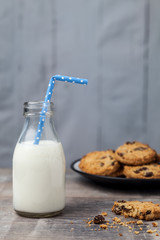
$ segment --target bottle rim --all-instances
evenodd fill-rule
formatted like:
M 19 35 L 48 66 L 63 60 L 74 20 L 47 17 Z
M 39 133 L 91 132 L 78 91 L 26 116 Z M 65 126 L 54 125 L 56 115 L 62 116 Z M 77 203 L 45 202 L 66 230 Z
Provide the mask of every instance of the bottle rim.
M 42 109 L 45 108 L 46 112 L 46 115 L 53 115 L 53 110 L 54 106 L 53 102 L 36 101 L 35 101 L 28 101 L 24 102 L 24 110 L 23 115 L 26 116 L 40 115 L 42 113 Z

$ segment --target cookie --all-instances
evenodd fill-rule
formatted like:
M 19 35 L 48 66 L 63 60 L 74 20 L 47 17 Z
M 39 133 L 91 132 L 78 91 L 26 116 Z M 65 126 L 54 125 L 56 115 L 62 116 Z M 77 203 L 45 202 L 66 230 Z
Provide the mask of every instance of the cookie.
M 85 172 L 91 174 L 99 175 L 106 176 L 104 175 L 109 175 L 115 172 L 120 168 L 120 164 L 115 158 L 115 151 L 113 150 L 107 150 L 105 151 L 99 151 L 91 152 L 84 156 L 81 160 L 79 166 L 80 169 Z
M 124 176 L 123 171 L 123 170 L 124 169 L 122 165 L 118 170 L 113 173 L 112 173 L 108 176 L 113 177 L 117 177 Z
M 160 218 L 160 206 L 159 204 L 155 204 L 151 202 L 130 201 L 125 201 L 124 200 L 115 202 L 112 208 L 112 212 L 116 213 L 118 215 L 123 215 L 126 217 L 130 217 L 147 220 L 152 220 Z
M 153 164 L 148 164 L 140 166 L 124 166 L 124 170 L 123 171 L 124 175 L 128 178 L 132 178 L 147 179 L 153 179 L 160 178 L 160 165 L 156 163 L 151 163 Z
M 116 153 L 116 159 L 120 162 L 127 165 L 141 165 L 146 164 L 157 161 L 157 155 L 156 151 L 149 147 L 149 145 L 134 141 L 135 142 L 127 142 L 121 146 L 117 148 Z

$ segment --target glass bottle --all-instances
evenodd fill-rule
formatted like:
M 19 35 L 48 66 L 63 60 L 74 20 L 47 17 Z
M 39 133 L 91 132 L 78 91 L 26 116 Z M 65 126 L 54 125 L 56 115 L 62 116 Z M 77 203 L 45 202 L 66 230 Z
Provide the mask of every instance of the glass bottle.
M 16 212 L 20 215 L 28 217 L 50 217 L 59 214 L 64 209 L 65 203 L 65 158 L 62 145 L 58 139 L 55 131 L 53 119 L 53 102 L 46 103 L 46 108 L 47 110 L 43 129 L 39 144 L 34 144 L 34 142 L 40 117 L 41 111 L 44 105 L 44 102 L 26 102 L 24 105 L 24 112 L 25 122 L 20 136 L 15 148 L 13 156 L 13 205 Z

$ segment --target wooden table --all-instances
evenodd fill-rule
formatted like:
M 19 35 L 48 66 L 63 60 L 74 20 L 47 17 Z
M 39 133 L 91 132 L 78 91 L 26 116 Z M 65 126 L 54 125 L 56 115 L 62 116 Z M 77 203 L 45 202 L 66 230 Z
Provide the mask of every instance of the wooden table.
M 140 231 L 138 225 L 134 224 L 133 223 L 134 229 L 129 231 L 128 227 L 126 227 L 119 225 L 115 228 L 108 227 L 108 230 L 100 229 L 100 225 L 91 224 L 90 228 L 86 222 L 90 217 L 90 219 L 104 211 L 108 213 L 106 220 L 112 222 L 112 218 L 116 216 L 111 210 L 114 201 L 123 199 L 127 200 L 136 199 L 156 202 L 160 202 L 160 190 L 128 190 L 124 190 L 108 188 L 94 183 L 75 173 L 71 170 L 67 170 L 66 179 L 66 207 L 62 214 L 53 218 L 33 219 L 21 217 L 15 213 L 12 207 L 12 182 L 11 169 L 0 169 L 0 239 L 15 240 L 33 240 L 37 239 L 38 240 L 42 239 L 46 240 L 85 239 L 105 239 L 110 240 L 123 239 L 160 239 L 160 236 L 155 236 L 156 233 L 150 234 L 146 232 L 149 229 L 157 229 L 157 232 L 160 235 L 160 220 L 158 222 L 159 226 L 156 228 L 152 226 L 152 222 L 144 222 L 142 228 L 144 229 Z M 134 231 L 139 231 L 139 235 L 135 235 Z M 124 221 L 130 221 L 125 219 L 121 216 L 120 218 Z

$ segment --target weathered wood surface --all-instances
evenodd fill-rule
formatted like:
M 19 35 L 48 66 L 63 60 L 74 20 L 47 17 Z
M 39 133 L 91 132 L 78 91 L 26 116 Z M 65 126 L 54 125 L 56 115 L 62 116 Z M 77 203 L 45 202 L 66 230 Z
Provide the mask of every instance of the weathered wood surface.
M 159 223 L 159 227 L 153 228 L 151 222 L 145 222 L 139 235 L 135 235 L 134 231 L 140 229 L 135 225 L 135 230 L 131 232 L 128 231 L 128 228 L 120 226 L 119 229 L 109 228 L 109 230 L 94 231 L 99 228 L 96 224 L 90 227 L 89 228 L 84 220 L 91 219 L 102 211 L 107 211 L 108 215 L 106 218 L 110 221 L 115 215 L 110 211 L 115 199 L 130 199 L 151 200 L 158 203 L 159 201 L 160 190 L 126 190 L 114 189 L 101 186 L 93 183 L 70 170 L 67 171 L 66 182 L 66 207 L 64 211 L 61 215 L 52 218 L 42 219 L 34 219 L 19 217 L 14 211 L 12 205 L 12 186 L 11 169 L 0 169 L 0 239 L 11 240 L 30 240 L 43 239 L 48 240 L 52 239 L 56 240 L 75 239 L 106 239 L 108 240 L 125 239 L 129 240 L 134 239 L 160 239 L 160 237 L 150 234 L 146 233 L 147 228 L 156 229 L 159 234 L 160 232 L 160 220 Z M 123 236 L 119 236 L 119 232 L 123 234 Z

